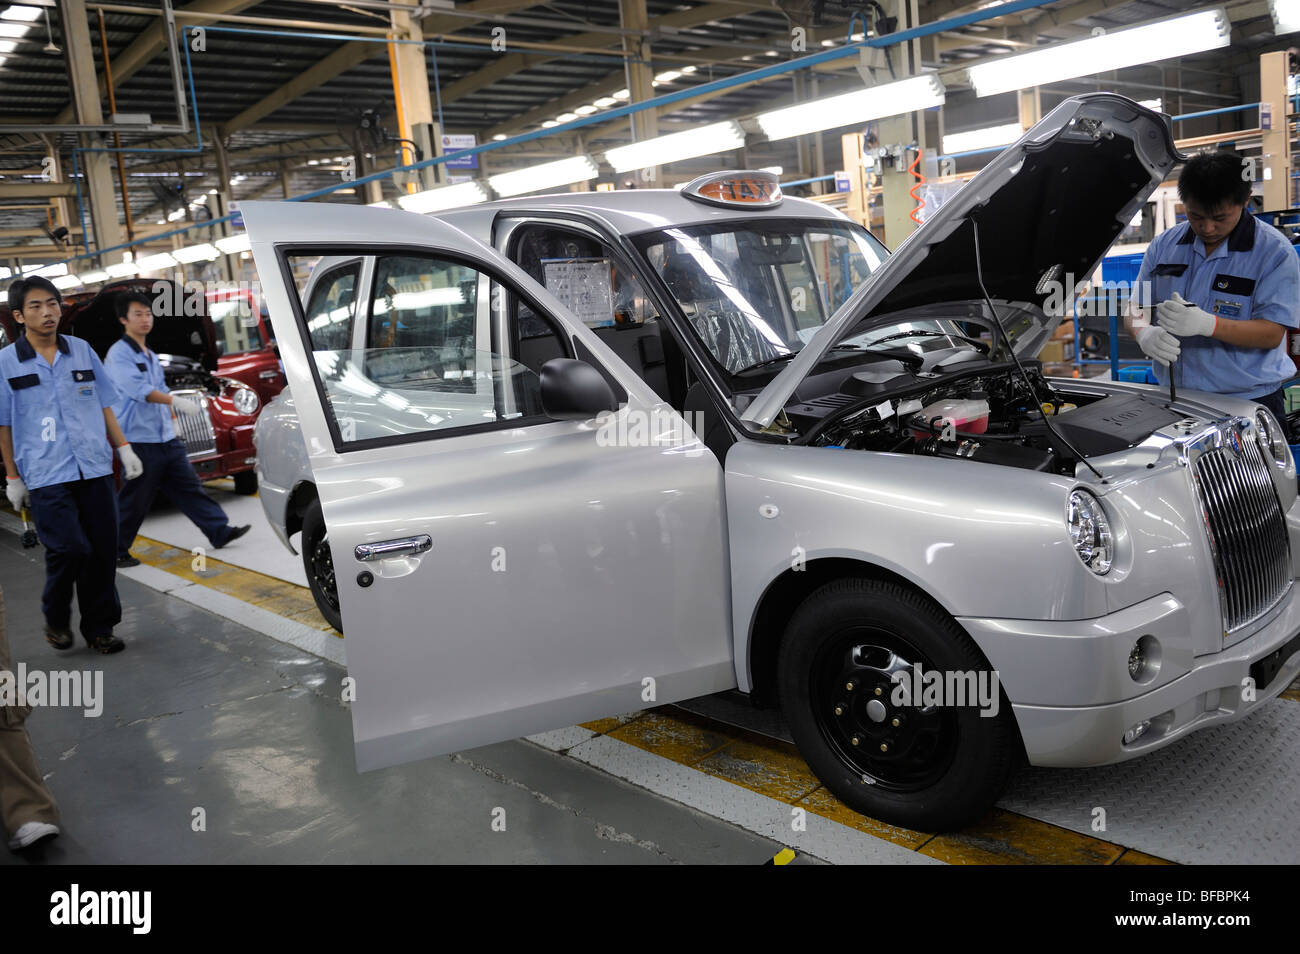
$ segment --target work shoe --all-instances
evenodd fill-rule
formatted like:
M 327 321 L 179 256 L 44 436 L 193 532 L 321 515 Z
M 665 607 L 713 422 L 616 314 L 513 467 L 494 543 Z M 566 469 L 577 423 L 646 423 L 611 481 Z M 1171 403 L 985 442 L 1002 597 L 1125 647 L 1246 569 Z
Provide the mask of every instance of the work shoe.
M 89 648 L 102 654 L 110 654 L 118 652 L 126 648 L 125 643 L 117 637 L 112 635 L 107 635 L 98 637 L 93 640 L 87 640 Z
M 16 851 L 29 847 L 41 840 L 58 836 L 61 830 L 54 824 L 32 821 L 22 824 L 8 841 L 8 846 L 11 850 Z
M 66 650 L 73 647 L 75 640 L 74 634 L 68 627 L 54 627 L 47 623 L 44 628 L 45 637 L 51 646 L 58 650 Z
M 220 549 L 246 534 L 251 529 L 251 525 L 243 525 L 230 528 L 230 534 L 224 542 L 216 546 L 215 549 Z
M 141 565 L 141 561 L 129 553 L 117 559 L 116 564 L 118 568 L 127 568 Z

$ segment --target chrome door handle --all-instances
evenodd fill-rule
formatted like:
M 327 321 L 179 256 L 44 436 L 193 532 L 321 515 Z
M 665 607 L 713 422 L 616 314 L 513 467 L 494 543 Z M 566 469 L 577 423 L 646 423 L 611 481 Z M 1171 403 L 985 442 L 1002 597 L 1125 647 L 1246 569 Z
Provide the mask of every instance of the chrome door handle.
M 405 554 L 421 553 L 430 550 L 432 546 L 431 536 L 425 534 L 384 541 L 357 545 L 354 549 L 355 558 L 360 561 L 370 561 Z

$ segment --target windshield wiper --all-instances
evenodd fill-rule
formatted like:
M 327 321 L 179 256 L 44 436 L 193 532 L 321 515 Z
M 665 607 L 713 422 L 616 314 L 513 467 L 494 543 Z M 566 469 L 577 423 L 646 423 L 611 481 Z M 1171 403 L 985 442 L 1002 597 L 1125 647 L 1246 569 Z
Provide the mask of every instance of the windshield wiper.
M 772 364 L 791 359 L 799 353 L 798 351 L 792 351 L 787 353 L 778 355 L 774 357 L 760 361 L 745 367 L 736 372 L 737 375 Z
M 931 337 L 946 337 L 965 341 L 983 349 L 985 355 L 991 354 L 992 349 L 989 343 L 985 341 L 954 333 L 922 330 L 910 330 L 889 335 L 871 342 L 870 347 L 892 340 L 922 336 Z

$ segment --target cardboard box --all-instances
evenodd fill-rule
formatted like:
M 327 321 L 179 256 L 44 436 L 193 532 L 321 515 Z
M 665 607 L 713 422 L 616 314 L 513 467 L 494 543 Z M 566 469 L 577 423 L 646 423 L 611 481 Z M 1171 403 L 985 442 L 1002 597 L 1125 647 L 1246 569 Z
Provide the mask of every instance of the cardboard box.
M 1039 360 L 1045 364 L 1058 364 L 1070 362 L 1074 357 L 1074 342 L 1057 339 L 1053 339 L 1046 344 L 1039 355 Z

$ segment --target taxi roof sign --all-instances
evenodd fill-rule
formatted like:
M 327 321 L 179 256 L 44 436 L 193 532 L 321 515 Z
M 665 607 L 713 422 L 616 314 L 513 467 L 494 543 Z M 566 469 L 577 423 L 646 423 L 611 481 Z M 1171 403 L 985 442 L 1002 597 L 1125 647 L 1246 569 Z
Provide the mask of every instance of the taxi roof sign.
M 771 172 L 761 171 L 732 170 L 700 176 L 682 187 L 682 193 L 689 198 L 709 204 L 727 207 L 757 209 L 771 208 L 780 204 L 783 199 L 778 177 Z

